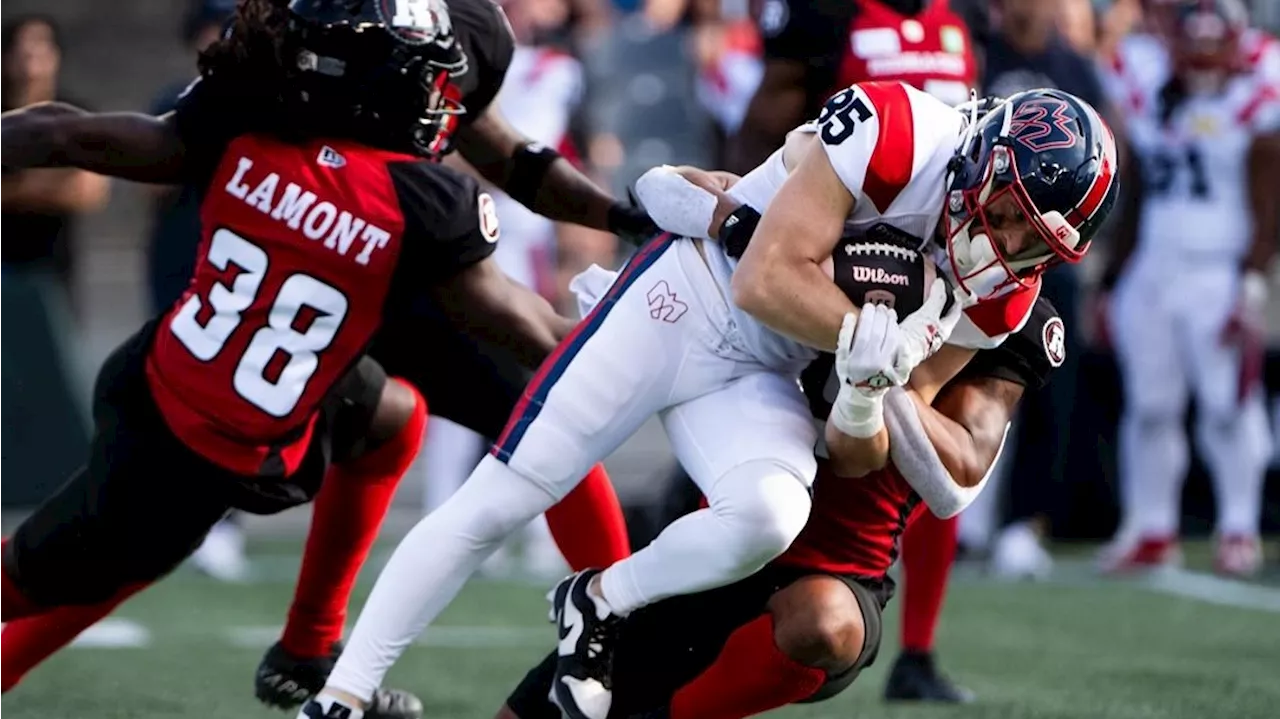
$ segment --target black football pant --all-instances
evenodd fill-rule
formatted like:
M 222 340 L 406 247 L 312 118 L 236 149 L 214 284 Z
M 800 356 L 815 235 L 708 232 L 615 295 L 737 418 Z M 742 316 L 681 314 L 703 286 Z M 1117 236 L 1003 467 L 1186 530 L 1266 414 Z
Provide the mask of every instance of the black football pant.
M 272 514 L 313 499 L 331 460 L 339 461 L 359 450 L 387 378 L 374 361 L 363 358 L 326 400 L 310 446 L 298 470 L 287 478 L 245 477 L 222 468 L 189 449 L 170 432 L 152 400 L 145 375 L 145 359 L 154 326 L 149 325 L 118 348 L 105 362 L 95 384 L 93 411 L 95 426 L 88 462 L 19 526 L 5 545 L 3 564 L 5 575 L 30 602 L 47 607 L 74 604 L 95 604 L 116 595 L 124 587 L 153 581 L 169 573 L 199 546 L 210 528 L 233 508 L 259 514 Z

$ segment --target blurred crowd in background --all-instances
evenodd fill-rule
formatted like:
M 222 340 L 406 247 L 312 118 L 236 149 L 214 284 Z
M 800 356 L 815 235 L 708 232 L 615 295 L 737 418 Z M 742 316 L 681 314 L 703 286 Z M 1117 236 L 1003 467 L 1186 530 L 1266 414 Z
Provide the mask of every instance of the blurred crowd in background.
M 517 129 L 571 157 L 619 195 L 645 170 L 662 162 L 746 171 L 764 157 L 738 134 L 766 67 L 765 48 L 786 33 L 799 5 L 806 14 L 828 12 L 843 37 L 839 6 L 859 5 L 864 13 L 890 12 L 880 0 L 507 0 L 503 1 L 519 48 L 498 103 Z M 147 316 L 169 305 L 183 293 L 195 257 L 198 197 L 183 188 L 131 188 L 79 170 L 40 170 L 5 176 L 3 188 L 3 398 L 4 504 L 8 508 L 35 504 L 81 460 L 87 440 L 87 380 L 106 351 Z M 1096 289 L 1108 251 L 1105 240 L 1085 265 L 1054 270 L 1044 288 L 1067 321 L 1067 363 L 1044 392 L 1026 403 L 993 485 L 961 523 L 962 544 L 974 553 L 1013 552 L 1037 565 L 1039 540 L 1048 531 L 1063 539 L 1111 537 L 1120 517 L 1122 479 L 1116 470 L 1122 394 L 1112 352 L 1095 318 L 1103 294 Z M 3 109 L 56 99 L 86 106 L 165 113 L 194 74 L 196 54 L 219 36 L 234 0 L 124 0 L 100 5 L 89 0 L 10 1 L 4 5 Z M 1060 87 L 1091 101 L 1119 126 L 1127 109 L 1115 103 L 1106 81 L 1124 37 L 1144 30 L 1146 0 L 949 0 L 950 10 L 965 24 L 966 38 L 943 52 L 975 52 L 979 93 L 1003 95 L 1035 87 Z M 568 279 L 593 263 L 616 267 L 631 249 L 607 235 L 578 227 L 557 226 L 509 201 L 498 212 L 504 226 L 499 259 L 508 272 L 573 313 Z M 437 506 L 465 478 L 485 447 L 479 437 L 433 419 L 419 469 L 423 481 L 403 503 L 423 512 Z M 660 448 L 643 448 L 626 471 L 612 473 L 633 506 L 634 530 L 642 535 L 666 516 L 654 497 L 679 504 L 681 494 L 654 490 L 679 481 L 679 471 Z M 1207 482 L 1198 461 L 1191 467 L 1181 530 L 1193 533 L 1213 529 L 1228 482 Z M 559 559 L 544 529 L 534 526 L 523 543 L 525 568 L 540 573 L 559 572 Z M 240 539 L 233 523 L 220 528 L 206 554 L 212 570 L 233 578 Z M 1253 0 L 1253 26 L 1280 28 L 1280 0 Z M 1280 373 L 1274 352 L 1267 366 L 1271 428 L 1280 406 Z M 1280 527 L 1275 500 L 1267 509 L 1265 528 Z M 919 25 L 906 20 L 900 30 L 907 42 Z

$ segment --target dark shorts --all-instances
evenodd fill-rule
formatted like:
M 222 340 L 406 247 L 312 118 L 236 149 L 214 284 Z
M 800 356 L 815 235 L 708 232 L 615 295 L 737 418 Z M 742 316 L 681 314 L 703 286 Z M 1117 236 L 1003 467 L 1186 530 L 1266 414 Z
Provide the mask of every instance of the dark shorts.
M 33 601 L 47 605 L 95 603 L 106 598 L 128 584 L 151 581 L 171 571 L 200 545 L 209 529 L 231 509 L 269 515 L 313 499 L 331 462 L 359 453 L 387 378 L 375 361 L 364 357 L 344 378 L 325 401 L 307 454 L 296 472 L 286 479 L 251 478 L 226 470 L 190 450 L 170 432 L 153 401 L 146 381 L 145 360 L 155 326 L 150 324 L 114 351 L 101 368 L 94 389 L 93 412 L 95 427 L 88 462 L 19 526 L 5 547 L 4 570 Z
M 430 415 L 445 418 L 470 429 L 492 441 L 500 435 L 532 374 L 508 352 L 473 338 L 452 322 L 437 303 L 423 295 L 411 306 L 405 307 L 387 320 L 373 342 L 368 353 L 382 365 L 390 376 L 402 378 L 414 386 L 426 400 Z
M 714 590 L 665 600 L 635 612 L 624 622 L 613 664 L 613 701 L 610 717 L 625 719 L 667 706 L 678 689 L 698 676 L 715 661 L 731 633 L 766 612 L 772 595 L 803 577 L 821 574 L 797 568 L 770 566 L 748 579 Z M 858 599 L 865 629 L 864 649 L 853 666 L 833 677 L 806 702 L 828 699 L 849 686 L 863 669 L 871 665 L 878 652 L 882 628 L 881 613 L 893 590 L 892 582 L 829 574 L 845 583 Z M 562 713 L 548 699 L 553 679 L 556 655 L 554 651 L 527 675 L 506 702 L 520 719 L 560 719 Z

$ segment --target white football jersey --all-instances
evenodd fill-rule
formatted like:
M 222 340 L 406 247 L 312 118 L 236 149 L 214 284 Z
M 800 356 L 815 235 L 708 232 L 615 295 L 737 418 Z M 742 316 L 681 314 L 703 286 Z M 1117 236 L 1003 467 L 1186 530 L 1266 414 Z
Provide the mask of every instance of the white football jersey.
M 1135 35 L 1122 42 L 1106 83 L 1113 100 L 1124 113 L 1129 144 L 1136 160 L 1141 161 L 1145 191 L 1140 218 L 1139 242 L 1135 259 L 1162 261 L 1204 261 L 1239 262 L 1253 239 L 1248 193 L 1246 167 L 1248 150 L 1256 135 L 1280 131 L 1280 84 L 1267 76 L 1273 72 L 1269 44 L 1257 39 L 1250 72 L 1233 76 L 1219 93 L 1193 94 L 1180 101 L 1167 117 L 1160 94 L 1171 74 L 1170 58 L 1162 43 L 1148 35 Z
M 899 235 L 914 237 L 921 248 L 928 248 L 941 218 L 946 190 L 947 166 L 960 142 L 965 120 L 960 112 L 930 95 L 902 82 L 873 82 L 854 85 L 830 98 L 818 120 L 799 127 L 796 132 L 814 133 L 838 176 L 855 199 L 854 211 L 848 220 L 846 234 L 864 233 L 879 225 L 886 225 Z M 1039 292 L 1038 280 L 1029 289 L 1013 291 L 969 309 L 952 336 L 952 343 L 975 348 L 993 347 L 1024 324 Z M 803 366 L 816 355 L 812 350 L 767 329 L 735 307 L 731 309 L 750 352 L 773 366 Z M 728 194 L 763 213 L 788 175 L 780 149 L 731 188 Z M 708 258 L 718 283 L 729 292 L 729 280 L 736 262 L 727 257 L 716 243 L 708 243 Z
M 517 45 L 496 102 L 503 115 L 518 132 L 547 147 L 560 148 L 566 143 L 571 118 L 582 96 L 583 70 L 578 60 L 555 49 Z M 493 192 L 502 226 L 502 237 L 494 258 L 512 277 L 530 286 L 538 271 L 534 265 L 554 256 L 555 226 L 552 221 L 531 211 L 504 193 Z

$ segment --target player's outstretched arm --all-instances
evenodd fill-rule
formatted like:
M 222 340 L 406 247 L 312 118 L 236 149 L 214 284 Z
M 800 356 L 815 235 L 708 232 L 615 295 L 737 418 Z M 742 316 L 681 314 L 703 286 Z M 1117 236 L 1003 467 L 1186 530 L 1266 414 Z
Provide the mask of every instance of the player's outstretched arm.
M 45 167 L 74 167 L 97 173 L 143 182 L 174 184 L 182 181 L 186 149 L 172 120 L 172 114 L 159 117 L 137 113 L 91 113 L 68 104 L 55 102 L 41 104 L 4 113 L 0 118 L 0 153 L 6 170 Z
M 559 315 L 546 299 L 508 277 L 490 256 L 468 267 L 436 287 L 433 291 L 452 319 L 470 333 L 511 351 L 522 363 L 531 368 L 537 367 L 576 324 L 574 320 Z
M 534 142 L 511 126 L 495 107 L 490 106 L 478 119 L 458 132 L 458 148 L 465 159 L 488 180 L 533 211 L 553 220 L 578 224 L 627 236 L 646 233 L 651 225 L 643 212 L 625 203 L 619 202 L 554 150 Z
M 836 173 L 824 151 L 812 149 L 783 184 L 762 217 L 732 277 L 733 301 L 742 309 L 773 329 L 820 350 L 835 351 L 845 314 L 858 312 L 853 303 L 830 278 L 822 264 L 830 257 L 841 236 L 845 220 L 853 209 L 855 199 Z

